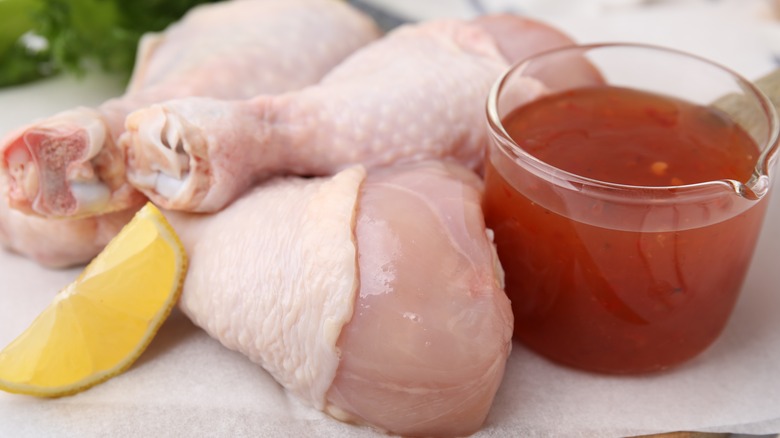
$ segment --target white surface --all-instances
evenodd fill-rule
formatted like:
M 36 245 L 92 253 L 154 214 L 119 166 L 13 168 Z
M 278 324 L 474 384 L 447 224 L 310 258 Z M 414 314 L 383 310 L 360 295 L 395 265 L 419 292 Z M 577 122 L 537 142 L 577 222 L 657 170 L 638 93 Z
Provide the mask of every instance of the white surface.
M 516 345 L 503 383 L 485 427 L 476 436 L 615 436 L 681 430 L 774 433 L 780 431 L 780 236 L 780 195 L 772 199 L 766 223 L 742 296 L 727 329 L 715 345 L 693 361 L 671 372 L 644 377 L 614 377 L 586 374 L 555 366 Z M 59 400 L 43 400 L 0 393 L 0 437 L 56 436 L 73 437 L 108 436 L 373 436 L 372 431 L 339 423 L 290 399 L 265 372 L 206 336 L 175 312 L 141 359 L 128 372 L 86 392 Z M 767 1 L 678 2 L 670 7 L 669 2 L 638 12 L 626 5 L 640 2 L 604 0 L 571 14 L 546 17 L 582 41 L 626 40 L 662 43 L 710 57 L 754 79 L 772 68 L 771 51 L 780 49 L 779 23 L 770 21 Z M 47 271 L 19 257 L 0 252 L 0 347 L 8 343 L 46 306 L 58 289 L 74 279 L 78 271 Z M 120 91 L 111 80 L 93 77 L 82 83 L 63 78 L 0 93 L 0 135 L 22 123 L 79 104 L 94 104 Z M 398 2 L 399 7 L 425 4 L 426 11 L 437 5 L 440 15 L 470 15 L 474 13 L 457 1 L 445 10 L 443 2 Z M 506 1 L 482 2 L 500 8 Z M 602 3 L 609 4 L 604 15 L 599 15 Z M 539 15 L 549 14 L 550 2 Z

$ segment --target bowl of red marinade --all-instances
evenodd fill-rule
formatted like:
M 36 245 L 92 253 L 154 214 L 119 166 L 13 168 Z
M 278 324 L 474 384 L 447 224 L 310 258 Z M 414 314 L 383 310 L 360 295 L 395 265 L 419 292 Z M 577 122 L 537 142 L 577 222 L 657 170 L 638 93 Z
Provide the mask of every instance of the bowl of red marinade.
M 746 276 L 765 215 L 778 149 L 779 117 L 767 96 L 735 72 L 695 55 L 652 45 L 615 43 L 563 47 L 541 53 L 515 64 L 493 85 L 486 108 L 491 142 L 486 155 L 484 208 L 487 225 L 494 231 L 498 254 L 506 274 L 506 288 L 515 316 L 514 337 L 528 348 L 556 362 L 579 369 L 614 374 L 647 373 L 671 368 L 695 357 L 715 341 L 728 322 Z

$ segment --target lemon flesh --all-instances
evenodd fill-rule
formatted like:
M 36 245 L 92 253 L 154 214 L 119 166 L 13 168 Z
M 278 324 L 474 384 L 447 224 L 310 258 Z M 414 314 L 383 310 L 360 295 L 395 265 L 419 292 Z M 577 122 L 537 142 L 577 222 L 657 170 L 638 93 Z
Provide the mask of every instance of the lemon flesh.
M 135 216 L 87 267 L 76 280 L 56 295 L 52 302 L 32 323 L 30 327 L 0 353 L 0 390 L 45 397 L 56 397 L 79 392 L 122 372 L 136 360 L 147 346 L 178 300 L 187 264 L 186 255 L 177 236 L 159 210 L 151 204 L 147 204 Z

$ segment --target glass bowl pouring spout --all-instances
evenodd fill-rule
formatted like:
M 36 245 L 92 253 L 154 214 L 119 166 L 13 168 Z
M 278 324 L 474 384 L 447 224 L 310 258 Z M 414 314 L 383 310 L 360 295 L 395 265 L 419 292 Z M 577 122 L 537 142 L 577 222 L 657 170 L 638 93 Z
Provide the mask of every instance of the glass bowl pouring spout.
M 763 198 L 768 192 L 772 184 L 774 168 L 778 159 L 778 152 L 780 148 L 780 118 L 778 114 L 778 109 L 773 102 L 780 102 L 780 68 L 759 80 L 754 84 L 749 84 L 760 103 L 764 114 L 767 119 L 767 139 L 750 179 L 744 184 L 737 188 L 739 194 L 745 198 L 757 200 Z M 772 92 L 776 95 L 768 95 Z M 766 89 L 766 94 L 762 92 Z

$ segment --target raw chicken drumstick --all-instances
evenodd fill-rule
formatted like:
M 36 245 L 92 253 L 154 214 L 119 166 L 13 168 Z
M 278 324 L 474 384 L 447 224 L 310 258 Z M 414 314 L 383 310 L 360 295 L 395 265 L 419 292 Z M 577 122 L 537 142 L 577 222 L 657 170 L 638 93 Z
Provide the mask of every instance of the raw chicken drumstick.
M 295 89 L 315 82 L 351 51 L 377 37 L 375 25 L 367 18 L 340 1 L 326 0 L 241 0 L 197 7 L 162 34 L 145 37 L 138 54 L 138 64 L 126 94 L 95 109 L 77 108 L 22 128 L 7 137 L 0 147 L 0 168 L 3 177 L 0 186 L 0 245 L 49 267 L 65 267 L 86 262 L 96 255 L 130 218 L 144 197 L 126 184 L 124 159 L 114 141 L 123 130 L 125 114 L 141 105 L 174 96 L 194 94 L 236 98 Z M 44 215 L 71 215 L 71 218 L 51 219 L 25 214 L 10 207 Z
M 513 318 L 503 287 L 503 274 L 482 217 L 480 205 L 481 182 L 473 173 L 454 163 L 424 162 L 373 171 L 366 179 L 363 166 L 353 166 L 329 178 L 275 178 L 250 191 L 216 216 L 171 212 L 167 214 L 189 254 L 191 263 L 180 304 L 184 313 L 229 349 L 237 350 L 266 369 L 284 387 L 310 405 L 344 421 L 363 424 L 404 436 L 462 436 L 475 432 L 485 420 L 502 377 L 511 346 Z
M 52 268 L 62 268 L 87 262 L 96 256 L 133 216 L 135 209 L 127 209 L 101 215 L 92 216 L 74 220 L 41 218 L 27 215 L 12 209 L 4 202 L 0 202 L 0 245 L 29 258 L 44 266 Z
M 480 165 L 486 140 L 484 103 L 490 86 L 511 61 L 545 49 L 572 43 L 570 39 L 548 26 L 512 15 L 484 17 L 471 23 L 452 20 L 434 21 L 402 27 L 353 54 L 328 74 L 320 83 L 296 92 L 237 101 L 201 98 L 188 98 L 160 103 L 133 113 L 127 118 L 125 135 L 119 141 L 126 152 L 129 181 L 158 204 L 169 209 L 204 212 L 218 211 L 256 182 L 275 174 L 330 175 L 356 161 L 370 167 L 425 158 L 452 157 L 474 169 Z M 538 88 L 529 78 L 529 94 Z
M 369 18 L 340 0 L 239 0 L 206 5 L 194 9 L 163 33 L 145 36 L 140 45 L 136 68 L 125 96 L 107 102 L 95 109 L 81 107 L 66 111 L 16 130 L 6 137 L 0 145 L 0 168 L 6 180 L 8 201 L 12 208 L 47 217 L 75 217 L 109 212 L 140 205 L 146 199 L 128 184 L 121 150 L 116 147 L 116 140 L 124 130 L 125 116 L 132 111 L 159 101 L 188 96 L 207 96 L 228 99 L 248 98 L 260 94 L 273 94 L 298 89 L 317 82 L 334 66 L 349 54 L 378 36 L 377 28 Z

